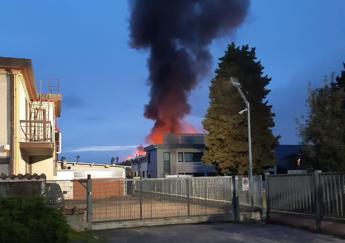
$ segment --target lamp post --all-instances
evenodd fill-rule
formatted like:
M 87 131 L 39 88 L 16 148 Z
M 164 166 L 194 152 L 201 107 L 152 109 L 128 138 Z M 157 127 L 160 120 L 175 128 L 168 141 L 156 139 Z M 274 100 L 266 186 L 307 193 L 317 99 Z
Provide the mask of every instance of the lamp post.
M 249 187 L 250 199 L 250 203 L 252 207 L 254 206 L 253 189 L 253 183 L 252 154 L 252 150 L 251 131 L 251 127 L 250 108 L 250 104 L 241 89 L 241 86 L 238 79 L 233 77 L 230 77 L 232 85 L 236 88 L 244 102 L 247 108 L 239 112 L 240 115 L 247 111 L 248 135 L 248 148 L 249 168 Z

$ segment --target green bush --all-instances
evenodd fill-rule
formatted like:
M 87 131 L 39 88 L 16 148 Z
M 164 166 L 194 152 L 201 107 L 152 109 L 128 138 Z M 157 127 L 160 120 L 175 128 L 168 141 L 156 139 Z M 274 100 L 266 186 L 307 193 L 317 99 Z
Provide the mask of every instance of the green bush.
M 35 242 L 39 243 L 67 242 L 68 238 L 69 227 L 62 213 L 56 209 L 48 206 L 42 198 L 8 198 L 4 199 L 0 199 L 0 242 Z

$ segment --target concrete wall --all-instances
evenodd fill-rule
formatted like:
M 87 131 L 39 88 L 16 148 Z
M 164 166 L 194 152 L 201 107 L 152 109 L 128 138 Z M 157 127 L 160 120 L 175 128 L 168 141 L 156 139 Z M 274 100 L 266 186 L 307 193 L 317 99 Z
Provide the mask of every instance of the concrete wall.
M 64 168 L 62 168 L 60 160 L 58 163 L 57 170 L 67 170 L 65 169 L 74 170 L 83 170 L 98 169 L 102 169 L 111 170 L 115 168 L 124 168 L 121 166 L 115 166 L 108 164 L 99 164 L 91 163 L 73 162 L 64 162 L 63 164 Z
M 11 101 L 10 88 L 10 76 L 4 72 L 6 71 L 0 69 L 0 132 L 0 173 L 8 174 L 9 167 L 7 163 L 9 162 L 10 151 L 5 151 L 5 145 L 11 145 L 11 131 L 10 126 L 11 116 L 10 105 Z
M 132 163 L 131 170 L 133 174 L 133 176 L 139 177 L 138 176 L 143 176 L 143 171 L 145 171 L 145 176 L 144 176 L 145 178 L 148 177 L 147 173 L 148 169 L 148 165 L 147 162 L 142 162 L 140 165 L 140 175 L 139 175 L 139 168 L 138 163 L 133 164 Z
M 89 173 L 93 179 L 98 178 L 125 178 L 126 174 L 125 168 L 121 166 L 99 165 L 100 164 L 74 163 L 68 162 L 63 163 L 59 162 L 57 164 L 57 174 L 56 179 L 61 180 L 86 179 Z
M 35 173 L 39 174 L 44 173 L 46 176 L 47 180 L 52 180 L 56 178 L 54 175 L 54 169 L 53 171 L 54 165 L 54 160 L 52 157 L 40 156 L 33 156 L 32 155 L 31 160 L 33 163 L 31 165 L 31 172 L 32 174 Z
M 113 167 L 113 168 L 106 170 L 108 169 L 97 169 L 97 168 L 86 170 L 69 170 L 57 171 L 57 174 L 56 179 L 59 180 L 65 180 L 82 179 L 86 179 L 88 174 L 90 174 L 92 179 L 93 178 L 125 178 L 125 168 Z
M 9 173 L 9 165 L 7 164 L 0 164 L 0 175 L 3 174 L 4 174 L 8 175 Z

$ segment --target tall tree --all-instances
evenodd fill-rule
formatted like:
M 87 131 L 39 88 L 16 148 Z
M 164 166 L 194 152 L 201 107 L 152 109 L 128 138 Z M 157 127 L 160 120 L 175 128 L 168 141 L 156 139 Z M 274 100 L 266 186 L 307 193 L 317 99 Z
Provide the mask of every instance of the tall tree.
M 248 171 L 248 143 L 247 124 L 246 113 L 241 115 L 238 113 L 246 107 L 238 92 L 230 83 L 230 77 L 237 77 L 246 96 L 251 106 L 252 143 L 253 151 L 253 167 L 254 173 L 260 173 L 266 168 L 273 165 L 275 160 L 274 149 L 279 139 L 272 134 L 272 129 L 274 125 L 273 114 L 271 110 L 271 106 L 267 103 L 266 97 L 270 91 L 266 87 L 272 79 L 263 75 L 263 67 L 259 61 L 257 61 L 255 48 L 251 48 L 247 45 L 238 47 L 233 43 L 228 46 L 228 48 L 219 62 L 215 77 L 211 83 L 209 97 L 210 101 L 208 110 L 205 118 L 203 122 L 204 127 L 207 132 L 206 137 L 206 149 L 203 159 L 206 163 L 215 165 L 222 174 L 246 174 Z
M 325 83 L 323 87 L 320 88 L 310 89 L 308 100 L 307 102 L 309 111 L 307 116 L 303 124 L 300 124 L 300 135 L 304 146 L 305 162 L 310 165 L 314 169 L 326 171 L 345 171 L 345 70 L 336 79 L 333 75 L 325 79 Z

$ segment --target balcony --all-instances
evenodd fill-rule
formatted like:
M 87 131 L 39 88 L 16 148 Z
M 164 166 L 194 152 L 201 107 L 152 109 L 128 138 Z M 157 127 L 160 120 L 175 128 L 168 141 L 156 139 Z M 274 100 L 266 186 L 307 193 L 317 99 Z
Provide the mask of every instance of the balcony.
M 20 120 L 20 126 L 21 130 L 20 135 L 20 146 L 23 151 L 29 156 L 51 156 L 54 150 L 53 139 L 52 125 L 50 121 L 42 120 Z

